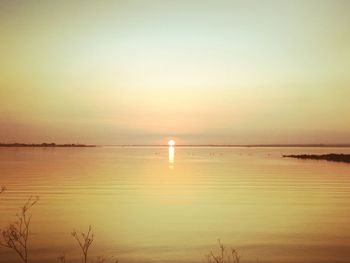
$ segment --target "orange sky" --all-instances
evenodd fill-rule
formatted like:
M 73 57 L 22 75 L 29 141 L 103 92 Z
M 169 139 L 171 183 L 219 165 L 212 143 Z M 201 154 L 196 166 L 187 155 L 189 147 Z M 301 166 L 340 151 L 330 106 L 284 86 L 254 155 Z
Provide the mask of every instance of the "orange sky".
M 350 125 L 350 26 L 350 1 L 113 1 L 0 1 L 0 142 L 40 142 L 110 144 L 145 143 L 164 143 L 169 136 L 173 136 L 181 143 L 224 143 L 228 144 L 271 143 L 349 143 Z

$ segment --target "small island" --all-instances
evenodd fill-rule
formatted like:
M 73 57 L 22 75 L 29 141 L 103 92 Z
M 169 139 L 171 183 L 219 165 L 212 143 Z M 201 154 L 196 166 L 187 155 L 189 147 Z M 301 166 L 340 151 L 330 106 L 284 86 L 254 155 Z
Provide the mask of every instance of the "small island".
M 305 159 L 320 160 L 324 160 L 337 162 L 341 162 L 350 163 L 350 154 L 338 154 L 330 153 L 332 154 L 316 155 L 309 155 L 305 154 L 299 155 L 283 155 L 283 157 L 295 158 L 300 159 Z
M 94 145 L 76 144 L 65 144 L 47 143 L 35 144 L 17 143 L 0 143 L 0 147 L 97 147 Z

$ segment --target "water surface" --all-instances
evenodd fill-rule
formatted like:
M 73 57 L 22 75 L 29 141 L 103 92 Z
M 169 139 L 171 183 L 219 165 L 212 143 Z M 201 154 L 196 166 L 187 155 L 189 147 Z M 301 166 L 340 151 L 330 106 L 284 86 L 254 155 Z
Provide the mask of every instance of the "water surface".
M 204 255 L 215 248 L 218 237 L 224 243 L 238 249 L 244 262 L 274 262 L 291 263 L 350 262 L 350 165 L 334 162 L 281 158 L 281 154 L 299 154 L 350 153 L 350 148 L 175 148 L 173 157 L 168 157 L 170 149 L 155 147 L 99 147 L 95 148 L 0 148 L 0 184 L 7 185 L 8 191 L 0 195 L 0 228 L 13 219 L 19 208 L 30 195 L 40 196 L 40 201 L 32 210 L 32 234 L 30 238 L 30 261 L 41 263 L 57 262 L 57 256 L 63 252 L 72 261 L 80 259 L 78 246 L 70 235 L 71 230 L 86 231 L 91 224 L 96 237 L 90 252 L 92 258 L 103 255 L 108 259 L 117 258 L 122 262 L 204 262 Z M 0 263 L 19 262 L 18 258 L 10 251 L 0 247 Z

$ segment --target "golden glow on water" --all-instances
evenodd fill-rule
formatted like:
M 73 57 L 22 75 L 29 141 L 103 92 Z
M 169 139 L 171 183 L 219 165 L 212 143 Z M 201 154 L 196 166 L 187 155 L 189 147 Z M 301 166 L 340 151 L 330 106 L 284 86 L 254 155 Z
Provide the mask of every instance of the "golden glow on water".
M 224 148 L 176 148 L 176 169 L 168 169 L 174 162 L 174 148 L 132 148 L 102 147 L 86 149 L 0 149 L 0 183 L 6 185 L 9 190 L 0 197 L 0 228 L 12 219 L 25 199 L 31 195 L 40 195 L 40 201 L 32 211 L 31 258 L 33 262 L 44 263 L 56 262 L 57 254 L 64 249 L 68 259 L 79 259 L 79 252 L 69 233 L 74 229 L 81 231 L 92 225 L 96 236 L 90 254 L 92 258 L 102 254 L 108 257 L 113 256 L 123 262 L 163 262 L 170 259 L 175 262 L 202 262 L 203 255 L 209 253 L 219 238 L 226 244 L 236 247 L 244 257 L 244 262 L 256 262 L 257 257 L 265 262 L 298 263 L 306 262 L 315 263 L 327 259 L 338 261 L 349 258 L 350 228 L 348 223 L 350 198 L 349 165 L 329 162 L 282 159 L 280 154 L 340 152 L 350 153 L 350 149 Z M 15 263 L 18 259 L 0 246 L 0 262 Z
M 174 146 L 169 146 L 168 150 L 169 166 L 171 168 L 175 167 L 174 166 L 175 150 Z

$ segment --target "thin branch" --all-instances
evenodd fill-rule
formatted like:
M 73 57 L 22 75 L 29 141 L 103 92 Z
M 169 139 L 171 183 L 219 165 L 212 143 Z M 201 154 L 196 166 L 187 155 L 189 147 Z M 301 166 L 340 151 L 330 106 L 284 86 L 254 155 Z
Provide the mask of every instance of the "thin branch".
M 88 262 L 87 261 L 87 257 L 89 248 L 93 241 L 94 235 L 91 231 L 92 231 L 92 228 L 90 224 L 87 234 L 83 233 L 84 232 L 80 233 L 80 237 L 75 230 L 70 234 L 74 237 L 82 251 L 84 260 L 84 263 Z
M 37 197 L 30 197 L 21 209 L 21 213 L 16 215 L 17 219 L 15 222 L 11 223 L 5 228 L 0 231 L 0 246 L 2 246 L 11 249 L 18 254 L 22 262 L 27 263 L 28 261 L 28 238 L 30 233 L 30 229 L 31 215 L 27 216 L 27 212 L 36 204 L 39 198 Z
M 226 250 L 226 247 L 218 240 L 219 251 L 218 254 L 214 254 L 214 253 L 212 250 L 206 257 L 206 262 L 209 263 L 239 263 L 240 261 L 240 257 L 238 253 L 235 249 Z
M 5 191 L 8 189 L 4 186 L 0 186 L 0 194 Z

